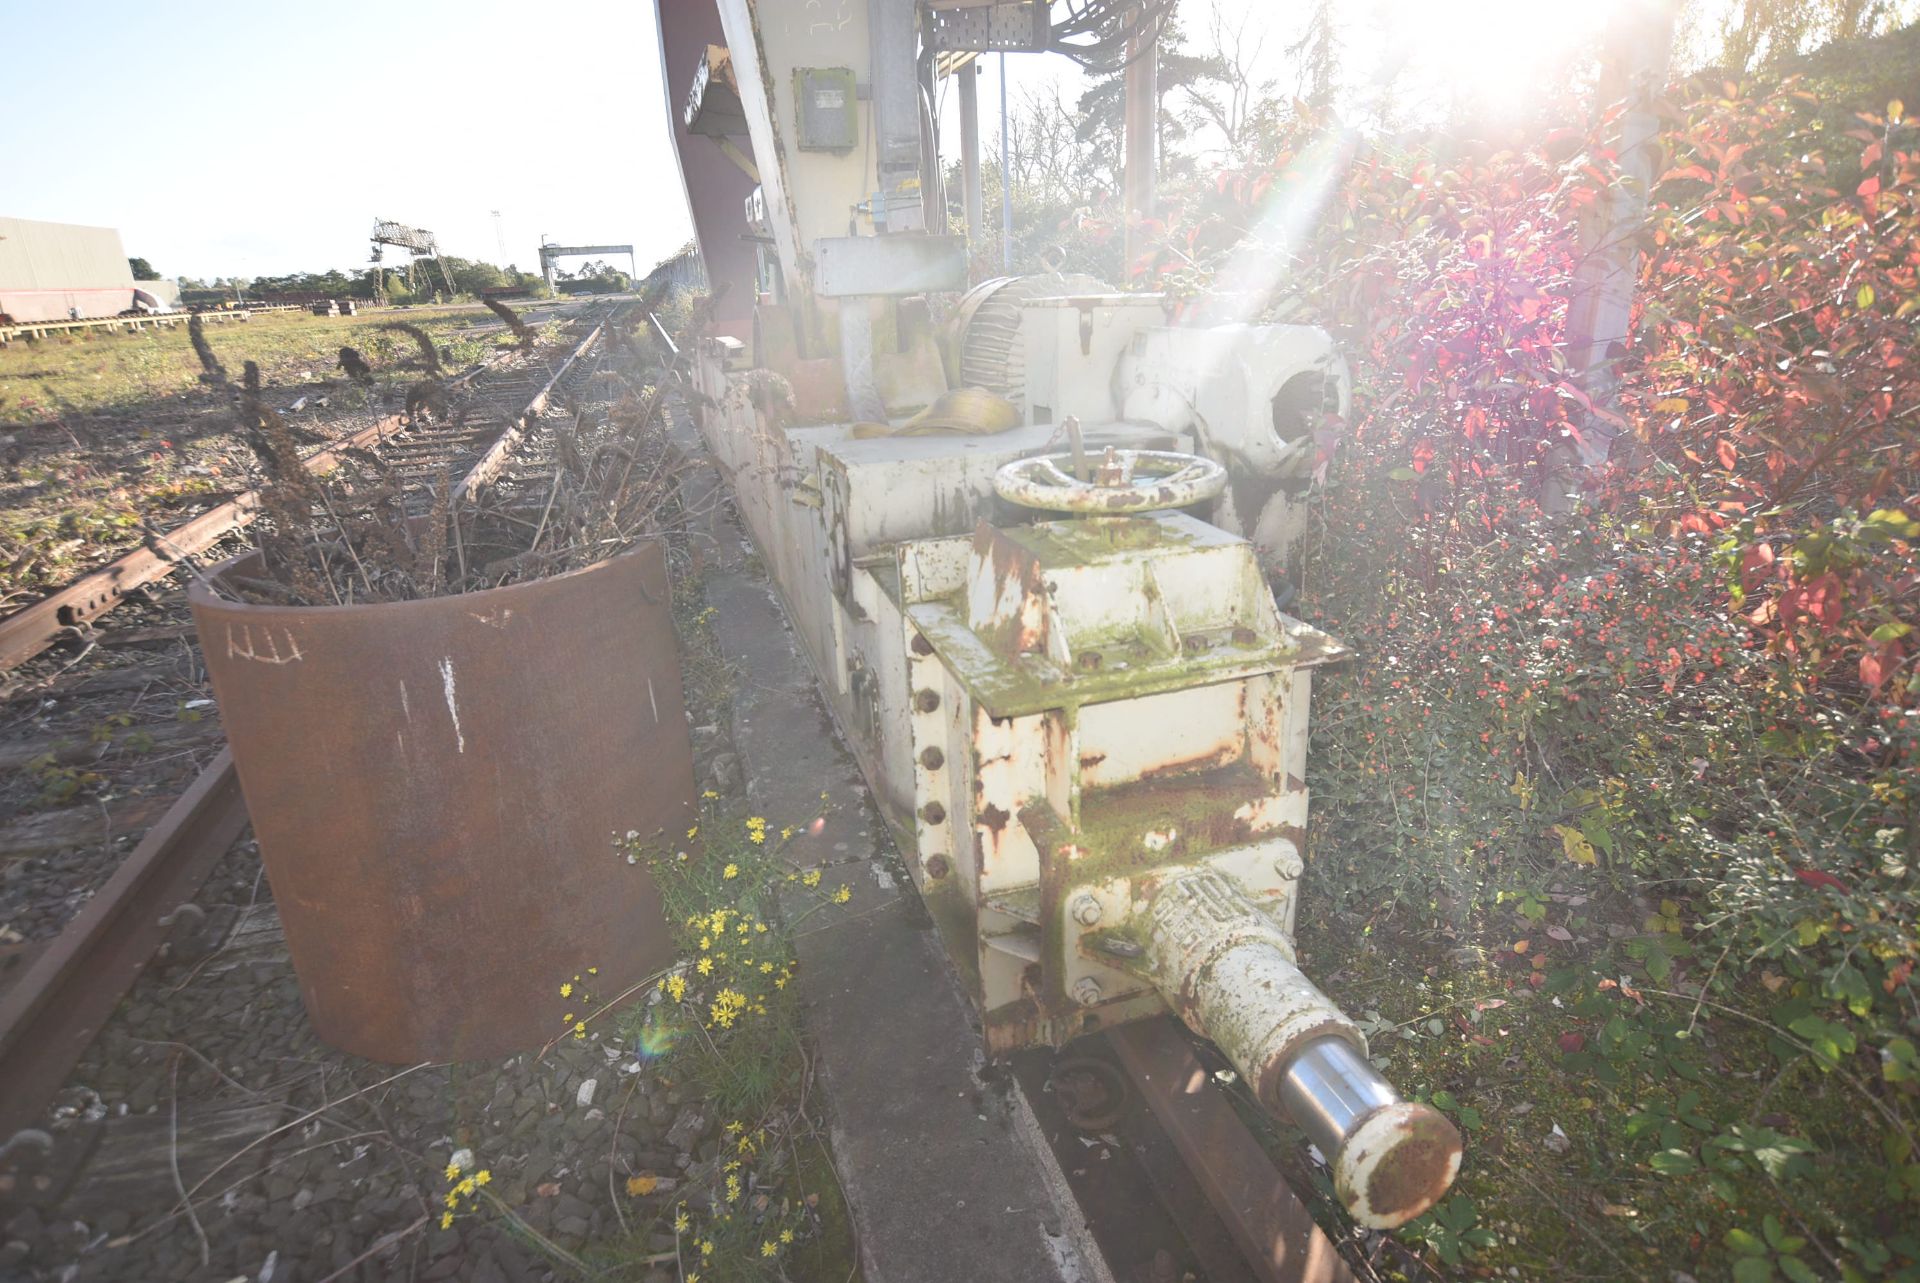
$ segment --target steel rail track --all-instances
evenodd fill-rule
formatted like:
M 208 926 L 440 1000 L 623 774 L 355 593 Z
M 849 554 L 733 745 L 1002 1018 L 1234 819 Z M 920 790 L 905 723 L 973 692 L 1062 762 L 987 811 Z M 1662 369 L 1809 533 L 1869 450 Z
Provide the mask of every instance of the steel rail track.
M 113 609 L 129 592 L 165 577 L 178 566 L 257 518 L 262 493 L 255 487 L 166 532 L 44 598 L 0 618 L 0 673 L 12 669 L 46 649 L 68 628 L 84 624 Z M 492 478 L 500 463 L 517 445 L 527 420 L 542 410 L 553 387 L 605 328 L 597 324 L 490 448 L 491 459 L 476 481 L 462 481 L 462 496 Z M 376 445 L 413 429 L 400 415 L 389 415 L 309 456 L 302 464 L 317 476 L 331 472 L 347 452 Z M 448 380 L 450 386 L 468 382 L 487 368 L 476 364 Z
M 168 936 L 177 911 L 190 902 L 215 864 L 247 828 L 248 816 L 230 750 L 223 747 L 75 917 L 35 956 L 21 975 L 0 994 L 0 1145 L 31 1127 L 132 983 Z M 462 495 L 471 496 L 494 479 L 563 380 L 607 331 L 604 317 L 573 347 L 532 397 L 468 467 L 458 485 Z M 341 452 L 353 443 L 341 442 L 330 449 Z M 257 509 L 257 491 L 247 495 Z
M 1170 1017 L 1128 1024 L 1108 1032 L 1104 1039 L 1201 1192 L 1239 1253 L 1260 1283 L 1354 1283 L 1354 1275 L 1242 1120 L 1195 1055 L 1188 1038 Z
M 1009 1067 L 1110 1277 L 1132 1281 L 1200 1277 L 1211 1283 L 1358 1283 L 1352 1269 L 1253 1131 L 1192 1036 L 1169 1014 L 1086 1035 L 1058 1051 L 1032 1049 L 1014 1054 Z
M 100 329 L 111 331 L 167 328 L 188 323 L 193 313 L 182 309 L 171 312 L 71 320 L 30 322 L 9 322 L 0 326 L 0 348 L 20 338 L 36 341 L 52 333 Z M 208 310 L 198 314 L 216 321 L 247 321 L 250 316 L 259 313 L 296 309 L 298 305 L 263 305 L 258 307 L 230 310 Z
M 1140 1243 L 1171 1224 L 1210 1279 L 1286 1283 L 1355 1283 L 1355 1276 L 1195 1053 L 1188 1037 L 1171 1018 L 1131 1023 L 1093 1039 L 1131 1095 L 1127 1121 L 1114 1124 L 1135 1152 L 1134 1186 L 1070 1184 L 1109 1263 L 1119 1268 Z M 189 904 L 220 857 L 246 829 L 247 813 L 230 752 L 223 748 L 73 920 L 39 953 L 0 1000 L 0 1143 L 31 1126 L 167 935 L 176 913 Z M 465 498 L 497 481 L 538 413 L 607 329 L 604 319 L 593 327 L 466 469 L 455 489 Z M 1053 1139 L 1063 1167 L 1071 1169 L 1080 1140 L 1063 1126 Z M 1016 1069 L 1033 1101 L 1049 1096 L 1044 1068 L 1034 1076 Z M 335 452 L 395 435 L 390 429 L 364 443 L 348 439 L 329 448 Z M 176 563 L 163 561 L 157 579 Z

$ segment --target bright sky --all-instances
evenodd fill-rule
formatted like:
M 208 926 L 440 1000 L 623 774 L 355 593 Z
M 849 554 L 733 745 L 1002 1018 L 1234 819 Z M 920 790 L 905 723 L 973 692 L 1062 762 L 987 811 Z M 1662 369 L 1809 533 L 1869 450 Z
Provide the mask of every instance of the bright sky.
M 643 272 L 690 235 L 664 122 L 653 14 L 649 0 L 576 0 L 538 5 L 490 0 L 329 0 L 324 4 L 223 0 L 0 0 L 0 42 L 7 50 L 7 97 L 17 107 L 0 131 L 0 215 L 118 227 L 128 254 L 147 258 L 166 276 L 251 276 L 363 266 L 376 215 L 433 230 L 447 253 L 498 262 L 501 256 L 492 210 L 500 210 L 507 258 L 533 271 L 542 234 L 562 243 L 635 243 Z
M 1539 97 L 1567 89 L 1553 77 L 1569 53 L 1594 46 L 1610 10 L 1627 0 L 1598 0 L 1583 4 L 1549 0 L 1335 0 L 1341 114 L 1359 127 L 1378 124 L 1383 109 L 1398 123 L 1444 113 L 1449 107 L 1471 105 L 1495 116 L 1514 114 Z M 1313 5 L 1279 0 L 1180 0 L 1179 13 L 1187 51 L 1203 55 L 1225 46 L 1238 52 L 1256 83 L 1266 83 L 1282 97 L 1299 91 L 1298 70 L 1286 52 L 1304 33 Z M 1075 64 L 1060 56 L 1011 55 L 1007 58 L 1009 93 L 1016 104 L 1022 94 L 1057 95 L 1071 108 L 1088 81 Z M 983 139 L 998 137 L 999 58 L 982 58 Z M 953 92 L 943 97 L 943 148 L 958 135 Z M 1167 104 L 1176 111 L 1187 104 L 1177 93 Z
M 0 1 L 0 27 L 8 44 L 9 100 L 36 106 L 0 130 L 0 215 L 119 227 L 128 253 L 147 258 L 165 275 L 252 276 L 363 266 L 375 216 L 433 229 L 447 253 L 492 261 L 534 268 L 540 237 L 571 243 L 634 242 L 644 271 L 690 234 L 668 140 L 650 0 L 564 0 L 539 6 L 495 0 L 333 0 L 321 5 L 202 0 L 180 5 L 138 0 Z M 1443 96 L 1461 84 L 1497 102 L 1540 89 L 1528 73 L 1570 43 L 1590 39 L 1606 4 L 1540 4 L 1536 0 L 1362 0 L 1340 5 L 1343 67 L 1361 114 L 1379 70 L 1407 62 L 1396 95 Z M 1283 49 L 1297 38 L 1308 7 L 1267 0 L 1217 0 L 1237 46 L 1259 49 L 1258 63 L 1284 93 L 1295 87 Z M 1008 58 L 1012 92 L 1060 92 L 1070 105 L 1085 82 L 1073 64 L 1055 55 Z M 984 140 L 997 138 L 998 60 L 986 57 L 981 88 Z M 1214 0 L 1182 0 L 1191 44 L 1203 47 Z M 957 151 L 957 127 L 947 128 L 942 141 Z

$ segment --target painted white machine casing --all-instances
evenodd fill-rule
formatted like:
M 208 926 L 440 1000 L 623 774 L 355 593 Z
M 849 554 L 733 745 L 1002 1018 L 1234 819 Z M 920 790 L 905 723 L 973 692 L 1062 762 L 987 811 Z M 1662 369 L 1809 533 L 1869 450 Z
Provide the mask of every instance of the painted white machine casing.
M 1128 924 L 1158 869 L 1216 867 L 1290 928 L 1306 823 L 1305 752 L 1310 668 L 1344 653 L 1334 641 L 1278 613 L 1253 549 L 1244 539 L 1183 514 L 1016 524 L 1032 516 L 995 498 L 991 478 L 1000 465 L 1050 447 L 1055 428 L 1037 424 L 986 437 L 856 436 L 850 425 L 778 426 L 755 406 L 717 347 L 695 366 L 712 406 L 702 424 L 848 742 L 861 762 L 927 903 L 981 1005 L 996 1054 L 1163 1009 L 1153 985 L 1098 942 Z M 1191 440 L 1149 424 L 1104 423 L 1086 428 L 1087 447 L 1191 449 Z
M 1277 422 L 1276 406 L 1289 386 L 1343 418 L 1349 409 L 1350 381 L 1346 365 L 1326 331 L 1314 326 L 1229 324 L 1204 328 L 1160 327 L 1138 331 L 1116 365 L 1115 380 L 1121 418 L 1157 422 L 1171 429 L 1194 432 L 1206 452 L 1224 462 L 1235 460 L 1264 477 L 1300 475 L 1313 459 L 1316 420 Z

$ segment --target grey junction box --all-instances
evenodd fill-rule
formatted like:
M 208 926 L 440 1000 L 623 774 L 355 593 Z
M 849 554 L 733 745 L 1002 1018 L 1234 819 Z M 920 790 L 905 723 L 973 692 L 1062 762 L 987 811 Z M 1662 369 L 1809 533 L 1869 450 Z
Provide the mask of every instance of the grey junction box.
M 804 150 L 848 151 L 855 147 L 858 142 L 857 89 L 853 71 L 846 68 L 803 68 L 795 69 L 799 147 Z

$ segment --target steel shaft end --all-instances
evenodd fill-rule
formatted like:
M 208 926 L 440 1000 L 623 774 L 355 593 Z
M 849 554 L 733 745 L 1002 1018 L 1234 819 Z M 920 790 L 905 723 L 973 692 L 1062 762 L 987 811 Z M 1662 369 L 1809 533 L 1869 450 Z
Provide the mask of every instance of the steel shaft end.
M 1444 1197 L 1458 1173 L 1462 1158 L 1462 1137 L 1452 1122 L 1433 1108 L 1422 1103 L 1399 1102 L 1376 1109 L 1351 1132 L 1334 1161 L 1335 1190 L 1356 1221 L 1371 1228 L 1393 1229 L 1415 1219 Z

